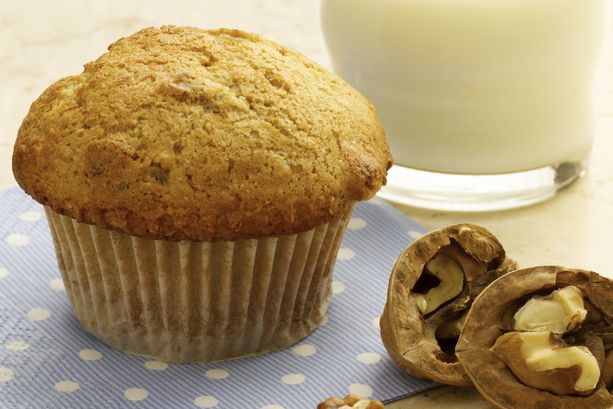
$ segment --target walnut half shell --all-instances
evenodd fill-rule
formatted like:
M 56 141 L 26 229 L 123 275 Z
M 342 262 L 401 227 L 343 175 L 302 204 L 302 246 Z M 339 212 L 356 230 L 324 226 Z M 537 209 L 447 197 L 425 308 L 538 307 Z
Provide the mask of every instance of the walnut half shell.
M 398 258 L 390 277 L 386 304 L 380 323 L 382 340 L 392 359 L 401 368 L 412 375 L 452 385 L 467 386 L 472 384 L 455 355 L 455 345 L 472 300 L 491 282 L 501 275 L 515 268 L 515 263 L 505 257 L 505 251 L 496 238 L 483 227 L 469 224 L 460 224 L 447 227 L 425 235 L 408 246 Z
M 613 366 L 613 282 L 593 272 L 554 266 L 540 266 L 514 271 L 501 277 L 488 286 L 474 301 L 456 347 L 456 355 L 481 394 L 499 408 L 510 409 L 530 407 L 538 408 L 581 409 L 613 409 L 613 396 L 610 391 Z

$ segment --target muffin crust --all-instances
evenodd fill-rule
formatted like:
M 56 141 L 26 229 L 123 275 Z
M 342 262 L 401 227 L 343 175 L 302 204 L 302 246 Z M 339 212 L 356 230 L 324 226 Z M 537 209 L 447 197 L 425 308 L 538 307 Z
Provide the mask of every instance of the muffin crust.
M 228 29 L 206 30 L 189 27 L 146 28 L 109 46 L 109 52 L 85 66 L 84 73 L 56 81 L 34 102 L 19 131 L 13 154 L 13 171 L 18 182 L 33 198 L 59 213 L 83 222 L 135 235 L 166 240 L 233 240 L 264 236 L 299 233 L 332 219 L 357 200 L 369 199 L 384 183 L 391 159 L 383 131 L 372 104 L 341 79 L 301 55 L 251 33 Z

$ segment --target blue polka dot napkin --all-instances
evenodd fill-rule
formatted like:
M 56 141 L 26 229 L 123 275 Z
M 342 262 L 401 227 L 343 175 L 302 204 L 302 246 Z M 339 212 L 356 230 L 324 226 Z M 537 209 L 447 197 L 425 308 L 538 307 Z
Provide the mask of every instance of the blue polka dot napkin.
M 60 276 L 49 231 L 42 207 L 16 187 L 0 192 L 0 214 L 4 216 L 0 224 L 0 408 L 208 408 L 231 409 L 314 409 L 319 401 L 331 395 L 343 396 L 350 392 L 388 402 L 433 387 L 433 383 L 409 377 L 393 366 L 380 340 L 378 321 L 385 302 L 388 277 L 394 262 L 404 247 L 422 232 L 422 228 L 379 199 L 359 204 L 350 222 L 339 252 L 334 274 L 333 300 L 325 323 L 310 336 L 287 350 L 259 356 L 205 365 L 168 364 L 115 351 L 82 330 L 72 314 Z

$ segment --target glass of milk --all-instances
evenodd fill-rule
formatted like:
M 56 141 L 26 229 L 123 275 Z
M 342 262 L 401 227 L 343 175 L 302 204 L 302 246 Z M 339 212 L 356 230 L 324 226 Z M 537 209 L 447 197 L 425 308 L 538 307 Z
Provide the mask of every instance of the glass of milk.
M 548 198 L 581 176 L 594 138 L 593 85 L 598 57 L 605 31 L 608 0 L 322 0 L 322 26 L 334 69 L 337 73 L 367 96 L 376 107 L 385 129 L 395 162 L 381 196 L 405 204 L 436 209 L 473 211 L 502 209 L 531 204 Z

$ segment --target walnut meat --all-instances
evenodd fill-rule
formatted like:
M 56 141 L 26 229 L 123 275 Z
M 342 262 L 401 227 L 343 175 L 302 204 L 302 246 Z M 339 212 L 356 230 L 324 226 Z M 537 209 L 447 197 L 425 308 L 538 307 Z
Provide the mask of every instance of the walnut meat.
M 469 224 L 459 224 L 432 232 L 415 241 L 402 252 L 394 267 L 390 278 L 386 305 L 380 321 L 382 340 L 394 362 L 401 368 L 412 375 L 452 385 L 467 386 L 472 383 L 455 357 L 455 345 L 468 311 L 475 297 L 492 281 L 515 268 L 515 263 L 506 257 L 504 249 L 497 239 L 483 227 Z
M 318 404 L 317 409 L 384 409 L 384 405 L 379 401 L 375 400 L 371 400 L 365 399 L 357 395 L 350 394 L 343 399 L 335 397 L 331 397 L 322 402 Z

